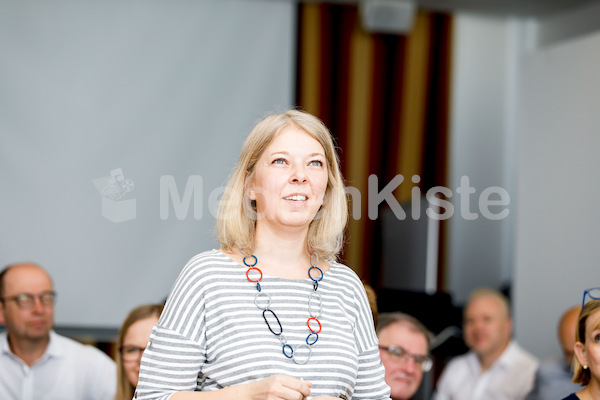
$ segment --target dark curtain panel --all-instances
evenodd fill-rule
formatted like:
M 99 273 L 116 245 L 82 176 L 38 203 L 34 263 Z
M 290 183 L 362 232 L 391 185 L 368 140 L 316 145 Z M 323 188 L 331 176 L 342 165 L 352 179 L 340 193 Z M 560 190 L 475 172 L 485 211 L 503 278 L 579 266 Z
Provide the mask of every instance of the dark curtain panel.
M 360 218 L 350 217 L 343 260 L 367 282 L 376 287 L 380 285 L 381 247 L 379 221 L 368 216 L 368 180 L 371 175 L 378 177 L 378 191 L 382 190 L 395 176 L 401 174 L 405 179 L 393 193 L 400 204 L 411 201 L 411 190 L 417 186 L 423 195 L 433 186 L 446 186 L 451 41 L 452 17 L 446 14 L 422 12 L 416 14 L 411 32 L 406 35 L 375 34 L 367 32 L 362 27 L 357 5 L 346 4 L 300 3 L 298 15 L 298 27 L 296 103 L 299 107 L 321 118 L 331 130 L 339 146 L 343 172 L 347 185 L 355 188 L 361 193 L 360 204 L 356 196 L 352 197 L 351 208 L 360 205 Z M 439 260 L 441 282 L 443 270 L 443 228 L 442 224 Z

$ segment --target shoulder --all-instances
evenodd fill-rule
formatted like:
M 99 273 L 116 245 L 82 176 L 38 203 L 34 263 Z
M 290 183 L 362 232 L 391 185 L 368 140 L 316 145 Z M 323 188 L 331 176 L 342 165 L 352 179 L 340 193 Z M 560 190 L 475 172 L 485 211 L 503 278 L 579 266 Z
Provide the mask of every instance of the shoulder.
M 558 354 L 540 362 L 538 369 L 538 375 L 551 377 L 554 376 L 568 376 L 570 380 L 572 376 L 569 365 L 566 362 L 563 356 Z
M 528 352 L 516 343 L 516 342 L 512 341 L 510 345 L 511 357 L 513 357 L 515 361 L 522 365 L 524 367 L 528 367 L 537 370 L 539 364 L 539 360 L 535 356 Z
M 68 337 L 59 334 L 51 330 L 50 335 L 50 346 L 58 348 L 62 350 L 73 351 L 80 351 L 85 350 L 86 346 L 79 342 Z
M 470 361 L 476 361 L 476 357 L 474 353 L 470 351 L 469 352 L 453 357 L 449 362 L 447 368 L 452 367 L 454 367 L 467 366 Z
M 245 279 L 245 269 L 223 253 L 217 250 L 209 250 L 192 257 L 183 268 L 171 289 L 159 322 L 162 326 L 177 330 L 173 324 L 178 325 L 184 321 L 180 318 L 193 320 L 203 313 L 207 292 L 216 295 L 215 288 L 223 289 L 233 282 Z
M 364 285 L 362 281 L 354 270 L 343 264 L 336 262 L 329 261 L 330 265 L 329 270 L 325 273 L 323 281 L 329 289 L 334 291 L 337 295 L 354 304 L 363 303 L 368 304 L 366 292 Z
M 579 400 L 579 397 L 574 393 L 571 394 L 563 399 L 564 400 Z
M 475 355 L 471 352 L 467 352 L 467 353 L 456 356 L 451 359 L 445 367 L 442 374 L 447 375 L 461 374 L 473 368 L 477 364 L 477 360 Z
M 67 337 L 60 335 L 53 331 L 50 332 L 52 345 L 52 351 L 58 354 L 62 354 L 67 357 L 72 357 L 90 362 L 94 362 L 114 364 L 113 360 L 105 353 L 99 349 L 91 345 L 86 345 Z
M 470 380 L 476 376 L 474 371 L 476 367 L 473 363 L 474 354 L 470 352 L 453 357 L 446 365 L 443 369 L 438 382 L 436 391 L 438 395 L 435 399 L 446 399 L 448 394 L 458 389 L 466 380 Z M 441 396 L 442 392 L 446 396 Z
M 180 275 L 180 279 L 185 276 L 187 280 L 191 276 L 206 275 L 228 271 L 235 267 L 240 267 L 237 263 L 220 251 L 213 249 L 197 254 L 188 261 L 182 270 Z
M 358 276 L 356 272 L 349 267 L 341 263 L 333 261 L 328 261 L 330 267 L 327 273 L 327 279 L 330 279 L 344 285 L 349 285 L 358 288 L 364 289 L 362 282 Z
M 215 249 L 205 251 L 194 256 L 187 262 L 184 268 L 196 268 L 204 266 L 217 265 L 227 265 L 236 264 L 234 261 L 222 252 Z

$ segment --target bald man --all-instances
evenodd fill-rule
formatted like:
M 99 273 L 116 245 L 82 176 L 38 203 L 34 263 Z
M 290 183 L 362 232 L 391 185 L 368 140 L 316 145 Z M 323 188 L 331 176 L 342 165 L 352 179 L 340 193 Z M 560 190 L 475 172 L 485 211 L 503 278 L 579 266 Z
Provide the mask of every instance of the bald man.
M 467 354 L 456 357 L 446 366 L 437 384 L 434 400 L 523 400 L 532 387 L 538 363 L 534 357 L 511 340 L 512 326 L 508 302 L 505 296 L 493 289 L 478 289 L 472 293 L 465 307 L 463 332 L 465 341 L 470 350 Z
M 116 391 L 116 368 L 112 359 L 95 347 L 87 346 L 57 334 L 53 331 L 55 294 L 51 278 L 45 270 L 36 264 L 28 263 L 12 264 L 0 272 L 0 322 L 6 325 L 6 331 L 0 334 L 0 399 L 19 399 L 26 400 L 49 399 L 70 399 L 109 400 L 113 398 Z
M 581 390 L 581 385 L 572 382 L 573 372 L 571 367 L 574 354 L 574 345 L 576 341 L 576 325 L 581 306 L 577 305 L 566 310 L 562 315 L 559 321 L 557 332 L 560 346 L 562 351 L 562 355 L 557 355 L 544 361 L 540 366 L 536 374 L 534 387 L 525 400 L 549 400 L 562 399 L 570 394 Z

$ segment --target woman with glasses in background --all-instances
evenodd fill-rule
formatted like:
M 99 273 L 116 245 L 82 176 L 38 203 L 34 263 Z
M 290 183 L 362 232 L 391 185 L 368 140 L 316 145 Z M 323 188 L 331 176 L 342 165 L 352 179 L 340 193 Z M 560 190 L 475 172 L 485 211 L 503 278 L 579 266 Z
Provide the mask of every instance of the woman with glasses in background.
M 147 344 L 153 326 L 157 323 L 164 305 L 154 304 L 146 304 L 138 307 L 132 310 L 125 319 L 119 332 L 118 345 L 118 351 L 116 356 L 117 366 L 117 389 L 115 400 L 131 400 L 137 385 L 141 356 Z
M 580 391 L 572 394 L 562 400 L 593 400 L 600 399 L 600 288 L 585 290 L 583 301 L 584 304 L 578 318 L 578 322 L 576 328 L 576 342 L 574 346 L 575 357 L 573 361 L 574 365 L 574 373 L 573 382 L 578 383 L 585 387 Z M 585 304 L 587 294 L 592 300 Z

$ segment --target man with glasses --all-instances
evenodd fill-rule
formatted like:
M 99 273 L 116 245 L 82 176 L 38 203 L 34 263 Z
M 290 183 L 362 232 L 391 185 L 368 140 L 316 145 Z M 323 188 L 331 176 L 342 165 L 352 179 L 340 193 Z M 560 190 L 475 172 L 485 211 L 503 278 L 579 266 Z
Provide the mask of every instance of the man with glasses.
M 418 390 L 424 373 L 430 370 L 433 362 L 429 356 L 429 345 L 433 335 L 426 329 L 424 325 L 412 316 L 402 313 L 395 313 L 384 313 L 379 315 L 376 331 L 379 341 L 380 356 L 385 369 L 385 381 L 391 389 L 391 399 L 396 400 L 410 400 Z
M 463 333 L 466 345 L 470 350 L 467 354 L 456 357 L 445 368 L 437 384 L 437 390 L 433 400 L 523 400 L 532 387 L 538 364 L 537 359 L 517 345 L 511 338 L 512 330 L 512 320 L 510 316 L 508 301 L 501 293 L 491 289 L 478 289 L 472 293 L 464 310 Z
M 51 278 L 44 269 L 37 265 L 29 263 L 8 265 L 0 274 L 0 323 L 5 323 L 6 331 L 0 334 L 0 399 L 69 399 L 108 400 L 113 398 L 116 390 L 116 370 L 114 362 L 104 353 L 92 346 L 86 346 L 53 332 L 55 294 Z

